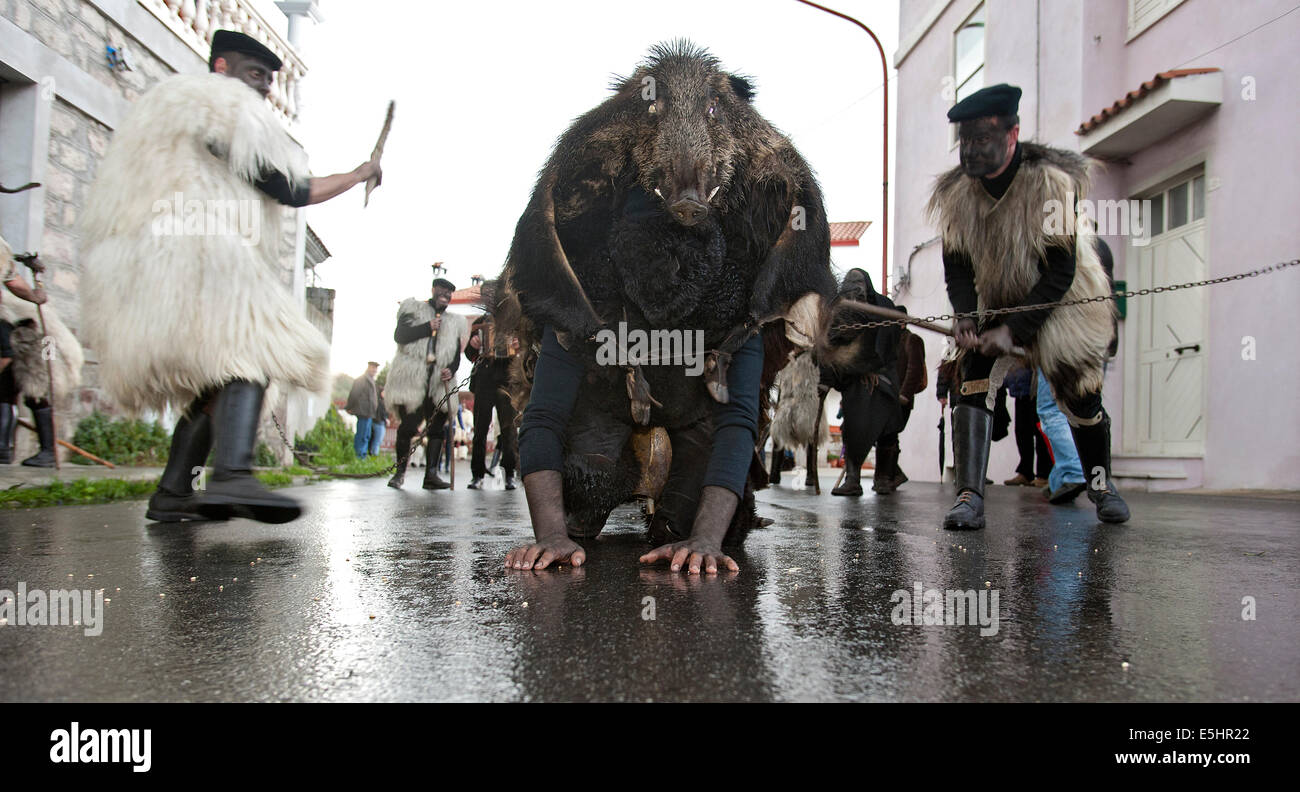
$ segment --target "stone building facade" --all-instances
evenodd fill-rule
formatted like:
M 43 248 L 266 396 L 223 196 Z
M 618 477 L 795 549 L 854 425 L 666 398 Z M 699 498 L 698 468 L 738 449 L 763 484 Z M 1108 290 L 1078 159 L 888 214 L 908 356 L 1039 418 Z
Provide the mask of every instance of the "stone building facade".
M 307 72 L 302 58 L 284 36 L 289 21 L 269 3 L 246 0 L 0 0 L 0 183 L 10 186 L 36 181 L 44 186 L 17 195 L 0 195 L 0 232 L 15 251 L 38 251 L 47 269 L 45 280 L 51 303 L 71 330 L 79 335 L 81 263 L 78 258 L 77 226 L 96 168 L 120 119 L 137 97 L 168 75 L 206 72 L 208 43 L 216 28 L 239 29 L 263 41 L 285 61 L 269 100 L 292 134 L 296 124 L 295 84 Z M 296 295 L 305 312 L 328 339 L 332 336 L 332 299 L 308 302 L 304 273 L 329 253 L 306 225 L 303 210 L 285 209 L 280 278 Z M 59 434 L 70 439 L 78 420 L 96 409 L 115 414 L 116 407 L 98 385 L 96 350 L 87 348 L 82 387 L 69 414 L 59 416 Z M 292 396 L 276 407 L 277 416 L 291 432 L 303 433 L 319 417 L 329 396 Z M 285 13 L 314 15 L 313 3 L 284 3 Z M 19 435 L 20 456 L 35 440 Z

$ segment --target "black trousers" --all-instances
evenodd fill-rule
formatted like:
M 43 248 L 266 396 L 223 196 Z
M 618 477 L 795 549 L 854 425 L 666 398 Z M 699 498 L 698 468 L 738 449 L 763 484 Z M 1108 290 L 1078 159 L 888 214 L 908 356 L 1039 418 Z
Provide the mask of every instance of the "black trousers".
M 514 474 L 518 465 L 518 430 L 516 424 L 516 411 L 507 391 L 509 359 L 501 359 L 480 364 L 471 383 L 471 390 L 475 397 L 473 413 L 474 429 L 471 457 L 471 470 L 474 478 L 481 478 L 486 475 L 486 444 L 490 431 L 492 412 L 496 410 L 500 435 L 501 465 L 507 474 Z
M 1026 478 L 1048 478 L 1052 465 L 1045 438 L 1038 429 L 1037 424 L 1036 395 L 1014 398 L 1014 430 L 1019 456 L 1019 463 L 1015 471 Z
M 435 412 L 435 405 L 433 399 L 426 399 L 418 410 L 408 411 L 402 406 L 396 406 L 399 423 L 395 443 L 395 449 L 400 465 L 404 466 L 409 459 L 411 451 L 411 442 L 419 430 L 420 425 L 427 421 L 429 425 L 426 435 L 429 441 L 427 449 L 426 463 L 429 469 L 433 467 L 439 449 L 443 442 L 443 431 L 447 417 L 447 412 Z
M 841 407 L 843 412 L 842 433 L 848 463 L 860 467 L 865 460 L 871 448 L 884 437 L 892 436 L 896 437 L 901 428 L 902 414 L 896 395 L 879 386 L 873 388 L 861 382 L 851 385 L 841 392 Z
M 906 426 L 910 418 L 914 404 L 910 403 L 905 405 L 900 403 L 899 408 L 899 415 L 898 428 L 892 432 L 888 431 L 882 433 L 879 437 L 876 444 L 878 452 L 880 448 L 888 448 L 899 444 L 899 436 Z

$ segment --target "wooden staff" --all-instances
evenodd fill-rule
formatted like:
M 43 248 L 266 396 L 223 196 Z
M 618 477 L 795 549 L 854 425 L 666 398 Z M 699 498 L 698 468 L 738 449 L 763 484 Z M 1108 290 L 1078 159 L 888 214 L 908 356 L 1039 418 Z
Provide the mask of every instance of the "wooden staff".
M 877 316 L 896 320 L 942 334 L 949 337 L 954 337 L 954 332 L 951 328 L 913 317 L 903 312 L 856 301 L 844 301 L 840 304 Z M 1022 347 L 1014 346 L 1010 349 L 1010 354 L 1022 357 L 1027 357 L 1027 353 Z
M 396 101 L 390 100 L 387 110 L 386 118 L 379 137 L 372 153 L 371 161 L 375 161 L 381 158 L 392 123 Z M 378 184 L 378 178 L 372 177 L 366 181 L 363 207 L 368 205 L 369 195 Z
M 101 465 L 105 466 L 114 470 L 116 466 L 112 463 L 96 456 L 73 444 L 65 440 L 58 439 L 57 443 L 62 446 Z M 36 427 L 23 419 L 18 418 L 16 423 L 33 432 L 37 432 Z

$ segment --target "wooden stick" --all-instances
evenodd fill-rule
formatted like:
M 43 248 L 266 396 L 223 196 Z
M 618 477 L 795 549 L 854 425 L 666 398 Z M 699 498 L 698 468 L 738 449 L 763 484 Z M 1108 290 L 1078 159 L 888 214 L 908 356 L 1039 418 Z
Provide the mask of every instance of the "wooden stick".
M 57 439 L 58 444 L 97 463 L 112 469 L 117 468 L 114 464 L 98 457 L 65 440 Z M 17 423 L 25 428 L 34 432 L 38 431 L 34 426 L 23 419 L 17 418 Z
M 371 162 L 381 158 L 392 123 L 396 101 L 390 100 L 387 110 L 385 121 L 375 147 L 372 152 Z M 378 180 L 373 177 L 366 181 L 363 207 L 368 205 L 369 195 L 378 184 Z
M 885 318 L 893 319 L 951 337 L 955 335 L 951 328 L 916 318 L 902 312 L 857 301 L 849 301 L 845 300 L 841 304 L 867 313 Z M 1010 351 L 1012 355 L 1027 357 L 1027 352 L 1021 347 L 1014 345 Z

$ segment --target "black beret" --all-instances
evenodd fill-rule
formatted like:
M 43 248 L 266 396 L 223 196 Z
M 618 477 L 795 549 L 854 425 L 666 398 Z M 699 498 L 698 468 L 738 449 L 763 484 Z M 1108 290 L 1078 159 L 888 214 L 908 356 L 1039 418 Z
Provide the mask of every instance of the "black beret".
M 260 42 L 249 36 L 235 31 L 225 30 L 217 30 L 213 36 L 209 65 L 210 69 L 214 66 L 216 58 L 220 55 L 227 52 L 236 52 L 256 57 L 266 63 L 274 71 L 278 71 L 283 65 L 282 61 L 268 48 Z
M 432 283 L 432 287 L 441 287 L 454 292 L 456 288 L 454 284 L 445 278 L 437 278 Z
M 1008 116 L 1017 114 L 1019 101 L 1022 94 L 1021 88 L 1003 83 L 981 89 L 957 103 L 947 113 L 948 121 L 957 122 L 991 116 Z

